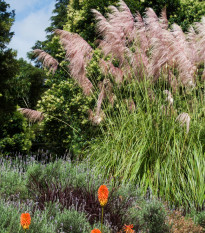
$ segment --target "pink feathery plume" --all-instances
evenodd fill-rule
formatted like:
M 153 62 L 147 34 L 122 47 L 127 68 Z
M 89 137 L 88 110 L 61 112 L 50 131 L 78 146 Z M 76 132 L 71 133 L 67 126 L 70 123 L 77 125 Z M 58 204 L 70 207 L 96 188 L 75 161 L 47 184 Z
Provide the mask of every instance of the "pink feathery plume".
M 123 63 L 127 62 L 127 58 L 130 57 L 131 57 L 131 53 L 129 49 L 126 47 L 125 42 L 126 41 L 119 39 L 121 38 L 116 38 L 115 40 L 114 38 L 109 41 L 105 40 L 104 40 L 99 44 L 99 48 L 101 48 L 103 53 L 105 56 L 110 55 L 111 55 L 111 60 L 114 59 L 118 59 L 120 68 L 122 65 L 123 67 Z
M 205 58 L 205 17 L 202 17 L 202 18 L 201 22 L 195 23 L 195 25 L 197 33 L 196 37 L 197 41 L 196 40 L 197 44 L 197 50 L 199 58 L 199 62 L 204 62 Z
M 129 99 L 128 102 L 128 108 L 130 112 L 134 112 L 136 108 L 136 106 L 133 99 Z
M 168 22 L 166 10 L 166 8 L 165 6 L 162 10 L 160 18 L 160 21 L 162 25 L 163 30 L 164 29 L 168 29 Z
M 173 74 L 171 70 L 169 70 L 168 73 L 168 82 L 169 84 L 172 88 L 173 92 L 176 92 L 178 86 L 179 86 L 175 75 Z
M 110 8 L 112 12 L 112 13 L 109 14 L 107 19 L 99 12 L 95 10 L 91 10 L 94 14 L 97 21 L 97 29 L 99 33 L 103 38 L 99 46 L 102 50 L 105 56 L 109 54 L 111 54 L 113 58 L 117 58 L 120 62 L 120 66 L 126 61 L 125 56 L 130 58 L 131 54 L 130 51 L 126 46 L 127 41 L 126 40 L 126 33 L 128 33 L 129 29 L 127 28 L 130 28 L 128 24 L 126 25 L 125 17 L 124 14 L 129 14 L 127 8 L 126 10 L 126 5 L 124 5 L 122 1 L 119 9 L 121 9 L 121 11 L 116 8 L 112 6 Z M 132 16 L 132 23 L 133 25 L 131 27 L 133 30 L 134 26 L 134 21 Z M 122 17 L 121 19 L 119 18 Z M 128 23 L 129 19 L 127 22 Z
M 27 118 L 31 121 L 34 122 L 41 122 L 44 118 L 44 114 L 42 112 L 26 108 L 19 108 L 18 111 L 20 112 Z
M 87 60 L 88 62 L 92 57 L 92 52 L 93 50 L 89 44 L 79 35 L 75 33 L 71 33 L 67 31 L 58 29 L 56 29 L 54 33 L 60 36 L 60 42 L 61 40 L 63 41 L 63 45 L 69 49 L 68 53 L 68 57 L 73 55 L 76 53 L 81 53 Z M 67 41 L 67 45 L 66 43 Z
M 106 94 L 106 87 L 109 83 L 109 80 L 108 79 L 104 79 L 104 80 L 101 84 L 101 88 L 99 89 L 101 89 L 98 97 L 96 111 L 95 109 L 95 114 L 91 109 L 88 111 L 89 117 L 89 121 L 90 119 L 93 123 L 98 125 L 102 121 L 104 116 L 103 112 L 101 108 L 104 98 L 105 100 Z
M 194 28 L 192 27 L 194 26 L 190 26 L 188 30 L 187 35 L 186 37 L 188 41 L 196 43 L 196 38 L 197 34 Z
M 69 67 L 71 74 L 73 77 L 78 83 L 83 90 L 84 94 L 89 96 L 92 92 L 93 85 L 90 81 L 86 76 L 86 66 L 92 57 L 92 49 L 90 45 L 81 37 L 77 34 L 75 34 L 62 30 L 57 29 L 56 31 L 55 29 L 55 33 L 60 36 L 60 41 L 62 44 L 66 52 L 66 59 L 69 60 Z
M 194 51 L 188 42 L 186 36 L 179 25 L 175 24 L 173 24 L 172 27 L 172 32 L 171 30 L 172 35 L 176 38 L 177 42 L 184 46 L 182 46 L 183 52 L 186 56 L 188 58 L 194 62 L 195 60 L 195 55 Z
M 185 59 L 184 61 L 185 63 L 183 64 L 183 60 L 181 60 L 179 63 L 179 68 L 182 72 L 181 76 L 184 75 L 185 75 L 185 71 L 183 67 L 186 62 L 188 70 L 189 71 L 192 78 L 193 78 L 196 71 L 196 68 L 195 63 L 197 59 L 197 55 L 196 50 L 192 47 L 195 45 L 191 45 L 188 41 L 186 36 L 179 25 L 175 24 L 172 25 L 172 30 L 171 32 L 174 37 L 176 40 L 176 42 L 180 49 L 179 51 L 180 53 L 178 55 L 179 59 L 177 60 L 180 61 L 180 60 L 180 58 Z M 184 57 L 186 58 L 182 58 L 182 56 Z M 191 81 L 191 77 L 190 80 L 188 81 Z
M 104 39 L 100 42 L 99 46 L 102 50 L 105 56 L 109 55 L 107 54 L 112 54 L 115 58 L 119 59 L 121 65 L 124 62 L 125 58 L 125 53 L 128 51 L 125 45 L 125 42 L 124 33 L 121 29 L 120 27 L 113 27 L 103 15 L 99 12 L 95 10 L 91 10 L 94 14 L 97 21 L 97 30 L 99 33 L 103 38 Z
M 183 85 L 193 85 L 194 66 L 193 65 L 184 52 L 184 48 L 182 44 L 172 37 L 168 31 L 161 33 L 161 37 L 152 39 L 153 46 L 152 57 L 150 65 L 150 70 L 151 74 L 155 77 L 155 81 L 157 77 L 158 78 L 160 71 L 165 64 L 167 64 L 170 68 L 177 67 L 179 71 L 180 77 L 180 81 L 181 81 Z
M 135 18 L 136 21 L 135 26 L 136 30 L 137 30 L 136 34 L 138 39 L 139 39 L 141 51 L 142 50 L 145 54 L 147 50 L 148 52 L 149 47 L 149 43 L 147 38 L 147 34 L 146 30 L 145 23 L 142 18 L 139 12 L 137 12 L 137 14 Z
M 190 49 L 190 55 L 191 53 L 190 57 L 191 61 L 195 64 L 200 63 L 200 61 L 198 53 L 197 43 L 198 39 L 197 40 L 197 35 L 193 27 L 191 26 L 190 26 L 186 35 L 186 40 Z
M 171 68 L 177 66 L 180 76 L 180 81 L 183 85 L 187 85 L 194 86 L 194 81 L 193 79 L 196 68 L 187 55 L 189 50 L 188 44 L 183 42 L 184 40 L 178 27 L 175 33 L 176 35 L 167 30 L 163 29 L 157 21 L 155 15 L 153 15 L 153 11 L 149 10 L 148 12 L 151 17 L 153 21 L 148 18 L 147 24 L 149 22 L 148 29 L 151 36 L 152 34 L 152 39 L 150 40 L 150 44 L 152 48 L 152 55 L 150 64 L 149 69 L 151 76 L 154 76 L 154 80 L 158 79 L 162 67 L 166 64 Z
M 110 6 L 109 7 L 112 13 L 108 15 L 108 19 L 110 24 L 114 27 L 118 27 L 123 32 L 125 36 L 129 38 L 132 33 L 134 29 L 134 18 L 130 10 L 127 6 L 124 1 L 120 0 L 119 3 L 119 8 L 117 9 L 116 7 Z
M 115 80 L 116 84 L 119 84 L 123 82 L 124 71 L 123 73 L 122 69 L 119 68 L 114 66 L 112 63 L 110 66 L 110 71 L 113 77 L 115 77 Z
M 101 68 L 101 70 L 105 73 L 103 74 L 108 75 L 109 73 L 115 78 L 115 82 L 118 84 L 122 83 L 123 81 L 124 72 L 119 68 L 114 66 L 111 61 L 104 61 L 102 58 L 99 64 Z
M 131 64 L 136 77 L 138 77 L 143 78 L 146 73 L 147 75 L 147 71 L 149 60 L 147 54 L 148 49 L 149 51 L 149 42 L 147 38 L 148 34 L 147 35 L 147 30 L 144 22 L 139 12 L 137 12 L 137 14 L 135 18 L 135 42 L 133 45 L 133 46 L 135 49 L 135 51 L 131 59 L 130 60 L 130 64 Z
M 36 55 L 38 60 L 43 62 L 43 66 L 44 66 L 49 69 L 49 72 L 55 73 L 56 69 L 57 71 L 58 65 L 59 64 L 57 60 L 55 59 L 50 55 L 44 51 L 39 49 L 35 49 L 34 51 L 33 49 L 33 53 Z
M 179 114 L 177 118 L 175 119 L 180 122 L 181 126 L 185 125 L 186 123 L 186 133 L 188 134 L 190 126 L 190 117 L 188 113 L 183 113 Z
M 147 38 L 150 46 L 152 38 L 159 38 L 159 34 L 160 35 L 162 30 L 165 30 L 163 25 L 160 21 L 156 14 L 152 8 L 147 8 L 146 11 L 146 17 L 144 18 L 145 26 L 146 24 Z
M 172 95 L 170 91 L 168 90 L 164 90 L 163 93 L 167 96 L 166 99 L 166 100 L 169 105 L 173 105 L 174 100 Z
M 99 116 L 101 111 L 101 106 L 104 99 L 106 95 L 105 94 L 105 88 L 106 82 L 109 82 L 107 81 L 109 80 L 105 79 L 102 84 L 101 90 L 99 96 L 98 97 L 96 110 L 96 114 L 95 115 Z
M 103 15 L 98 11 L 94 9 L 91 10 L 94 15 L 97 22 L 96 25 L 97 32 L 105 39 L 108 39 L 109 41 L 109 36 L 113 35 L 118 36 L 114 34 L 120 33 L 118 28 L 113 28 L 113 27 Z
M 148 72 L 149 61 L 147 56 L 146 53 L 141 50 L 139 49 L 141 48 L 136 48 L 136 51 L 132 58 L 131 63 L 132 71 L 138 79 L 138 80 L 143 79 L 147 76 Z
M 158 24 L 159 22 L 159 18 L 158 17 L 152 8 L 147 8 L 146 10 L 146 14 L 145 23 L 148 25 L 150 25 L 157 22 Z
M 145 17 L 146 16 L 144 19 L 144 21 L 146 25 L 147 31 L 149 31 L 150 29 L 151 32 L 156 34 L 162 27 L 160 24 L 159 18 L 158 18 L 156 14 L 152 8 L 147 8 L 146 11 Z

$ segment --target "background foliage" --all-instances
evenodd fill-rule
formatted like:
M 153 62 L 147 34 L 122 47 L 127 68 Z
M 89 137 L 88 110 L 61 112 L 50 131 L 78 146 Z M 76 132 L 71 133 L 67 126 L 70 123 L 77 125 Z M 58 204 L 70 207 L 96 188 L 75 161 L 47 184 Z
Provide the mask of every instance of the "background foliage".
M 8 48 L 7 46 L 13 36 L 13 32 L 10 31 L 12 25 L 14 21 L 14 11 L 9 11 L 9 5 L 5 1 L 1 1 L 0 4 L 0 130 L 0 151 L 3 151 L 5 153 L 21 151 L 27 151 L 31 147 L 31 143 L 30 139 L 31 135 L 31 131 L 26 128 L 27 122 L 16 110 L 18 102 L 18 95 L 20 95 L 18 87 L 21 89 L 20 85 L 16 86 L 16 77 L 19 71 L 19 63 L 15 58 L 16 52 Z
M 88 111 L 89 107 L 93 105 L 93 99 L 90 97 L 85 97 L 81 90 L 72 79 L 68 79 L 58 83 L 54 83 L 50 89 L 45 92 L 38 104 L 41 111 L 44 112 L 46 117 L 43 123 L 42 123 L 44 139 L 47 144 L 51 143 L 51 146 L 55 148 L 55 152 L 61 155 L 66 148 L 69 152 L 73 154 L 80 154 L 83 150 L 88 144 L 89 140 L 91 140 L 98 131 L 91 123 L 88 119 Z

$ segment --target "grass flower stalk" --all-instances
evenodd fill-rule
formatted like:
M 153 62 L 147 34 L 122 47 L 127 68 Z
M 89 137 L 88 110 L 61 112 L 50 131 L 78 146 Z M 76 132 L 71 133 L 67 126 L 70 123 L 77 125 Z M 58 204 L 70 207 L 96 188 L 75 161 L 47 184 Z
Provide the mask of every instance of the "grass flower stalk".
M 104 207 L 102 207 L 102 211 L 101 220 L 101 233 L 102 231 L 103 219 L 103 215 Z
M 98 190 L 98 199 L 102 208 L 102 212 L 101 223 L 101 233 L 102 231 L 103 218 L 104 206 L 107 204 L 108 200 L 109 191 L 106 185 L 101 185 Z

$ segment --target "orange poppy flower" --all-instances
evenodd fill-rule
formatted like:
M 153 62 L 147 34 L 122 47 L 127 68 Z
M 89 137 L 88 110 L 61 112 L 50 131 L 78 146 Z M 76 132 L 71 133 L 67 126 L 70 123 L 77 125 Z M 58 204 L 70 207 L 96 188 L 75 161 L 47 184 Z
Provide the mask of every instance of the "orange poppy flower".
M 98 229 L 94 229 L 90 232 L 93 233 L 100 233 L 102 232 Z
M 133 233 L 136 231 L 132 230 L 133 226 L 133 224 L 131 225 L 124 225 L 124 227 L 123 228 L 126 233 Z
M 109 193 L 108 189 L 106 185 L 101 185 L 98 190 L 98 199 L 100 203 L 100 204 L 103 208 L 107 203 L 108 201 L 108 197 Z
M 29 225 L 31 224 L 31 218 L 29 213 L 22 213 L 20 219 L 21 226 L 22 226 L 24 230 L 27 229 L 29 229 Z

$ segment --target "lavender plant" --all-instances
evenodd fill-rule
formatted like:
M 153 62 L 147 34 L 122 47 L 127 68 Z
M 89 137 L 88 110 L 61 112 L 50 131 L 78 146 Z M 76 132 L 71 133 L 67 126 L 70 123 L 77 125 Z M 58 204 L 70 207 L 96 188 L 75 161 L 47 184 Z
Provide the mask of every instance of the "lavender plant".
M 2 158 L 1 166 L 7 169 L 7 174 L 16 172 L 16 175 L 11 177 L 14 181 L 18 177 L 22 177 L 27 178 L 27 185 L 25 186 L 29 191 L 26 199 L 20 195 L 15 196 L 8 193 L 7 196 L 0 195 L 0 226 L 2 232 L 23 232 L 19 223 L 21 213 L 30 213 L 31 217 L 31 224 L 29 228 L 29 232 L 88 232 L 95 228 L 100 228 L 100 220 L 101 214 L 99 202 L 97 198 L 97 191 L 100 182 L 102 185 L 102 177 L 97 176 L 97 170 L 92 169 L 86 164 L 73 165 L 70 161 L 62 160 L 48 163 L 47 157 L 39 163 L 34 157 L 28 158 L 25 163 L 25 157 L 20 156 L 12 162 Z M 122 185 L 120 181 L 116 180 L 112 177 L 105 183 L 108 183 L 110 192 L 109 199 L 105 209 L 103 232 L 107 233 L 114 232 L 118 232 L 123 228 L 124 224 L 134 224 L 134 229 L 139 232 L 145 229 L 161 232 L 162 230 L 167 231 L 168 227 L 165 223 L 165 211 L 163 206 L 157 202 L 153 201 L 151 190 L 145 199 L 139 193 L 141 187 L 130 184 Z M 8 189 L 13 186 L 8 185 Z

